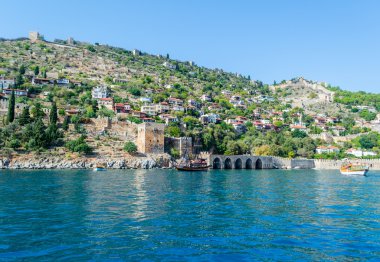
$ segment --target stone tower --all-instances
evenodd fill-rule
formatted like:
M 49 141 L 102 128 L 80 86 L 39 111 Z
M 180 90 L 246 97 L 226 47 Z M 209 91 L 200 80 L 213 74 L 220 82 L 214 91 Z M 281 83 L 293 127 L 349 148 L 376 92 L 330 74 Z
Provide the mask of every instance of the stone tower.
M 41 37 L 39 33 L 40 32 L 29 32 L 29 38 L 32 43 L 34 43 L 41 39 Z
M 148 153 L 159 154 L 164 153 L 164 129 L 165 125 L 160 123 L 143 123 L 138 125 L 137 147 L 139 152 L 144 153 Z
M 71 37 L 70 36 L 67 40 L 67 44 L 70 45 L 74 45 L 75 43 L 74 39 Z

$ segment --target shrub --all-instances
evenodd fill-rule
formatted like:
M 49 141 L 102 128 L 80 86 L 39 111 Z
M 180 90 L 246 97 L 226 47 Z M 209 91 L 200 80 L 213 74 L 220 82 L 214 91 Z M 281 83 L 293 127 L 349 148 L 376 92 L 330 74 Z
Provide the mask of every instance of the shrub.
M 88 154 L 92 152 L 92 148 L 89 146 L 85 140 L 85 138 L 82 134 L 82 136 L 75 140 L 70 141 L 66 142 L 65 147 L 71 151 L 81 153 Z
M 133 117 L 131 116 L 126 119 L 133 123 L 139 124 L 142 123 L 142 120 L 136 117 Z
M 126 142 L 124 146 L 124 150 L 129 153 L 132 154 L 136 153 L 137 151 L 137 147 L 134 143 L 129 141 L 130 142 Z
M 177 149 L 173 148 L 170 149 L 170 154 L 173 158 L 178 159 L 180 157 L 180 153 Z

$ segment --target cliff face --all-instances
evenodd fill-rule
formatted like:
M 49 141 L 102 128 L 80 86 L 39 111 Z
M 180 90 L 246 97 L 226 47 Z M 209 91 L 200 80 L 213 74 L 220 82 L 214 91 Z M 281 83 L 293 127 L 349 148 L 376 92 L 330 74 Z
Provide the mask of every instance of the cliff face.
M 104 164 L 109 169 L 141 169 L 164 168 L 172 168 L 173 164 L 169 155 L 165 154 L 161 154 L 159 155 L 150 155 L 139 157 L 115 158 L 109 157 L 100 159 L 88 157 L 80 157 L 72 159 L 69 159 L 63 156 L 40 156 L 36 155 L 32 156 L 26 156 L 6 157 L 0 158 L 0 168 L 5 169 L 92 169 L 98 164 Z

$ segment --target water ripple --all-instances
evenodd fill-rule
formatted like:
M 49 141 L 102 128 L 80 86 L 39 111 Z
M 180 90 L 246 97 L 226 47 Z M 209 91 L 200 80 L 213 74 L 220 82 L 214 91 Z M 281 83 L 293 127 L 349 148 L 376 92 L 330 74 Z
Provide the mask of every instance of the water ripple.
M 0 261 L 29 260 L 80 261 L 84 260 L 147 261 L 219 260 L 223 261 L 278 260 L 285 261 L 304 260 L 308 261 L 323 260 L 377 260 L 380 256 L 380 193 L 380 175 L 374 175 L 366 178 L 344 177 L 333 171 L 298 170 L 294 171 L 273 170 L 269 171 L 212 171 L 205 173 L 182 173 L 164 170 L 130 170 L 96 173 L 89 171 L 2 171 L 0 178 Z

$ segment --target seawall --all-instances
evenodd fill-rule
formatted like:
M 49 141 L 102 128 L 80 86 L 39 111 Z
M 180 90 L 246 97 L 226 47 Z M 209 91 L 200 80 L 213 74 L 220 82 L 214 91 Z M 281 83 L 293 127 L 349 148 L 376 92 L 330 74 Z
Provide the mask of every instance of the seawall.
M 323 169 L 327 170 L 332 169 L 339 169 L 343 162 L 342 160 L 337 160 L 315 159 L 290 159 L 278 157 L 273 157 L 273 162 L 275 167 L 282 168 L 290 168 L 311 169 L 315 168 L 316 169 Z M 380 170 L 380 159 L 357 159 L 353 160 L 349 160 L 353 163 L 358 163 L 369 166 L 370 170 Z

